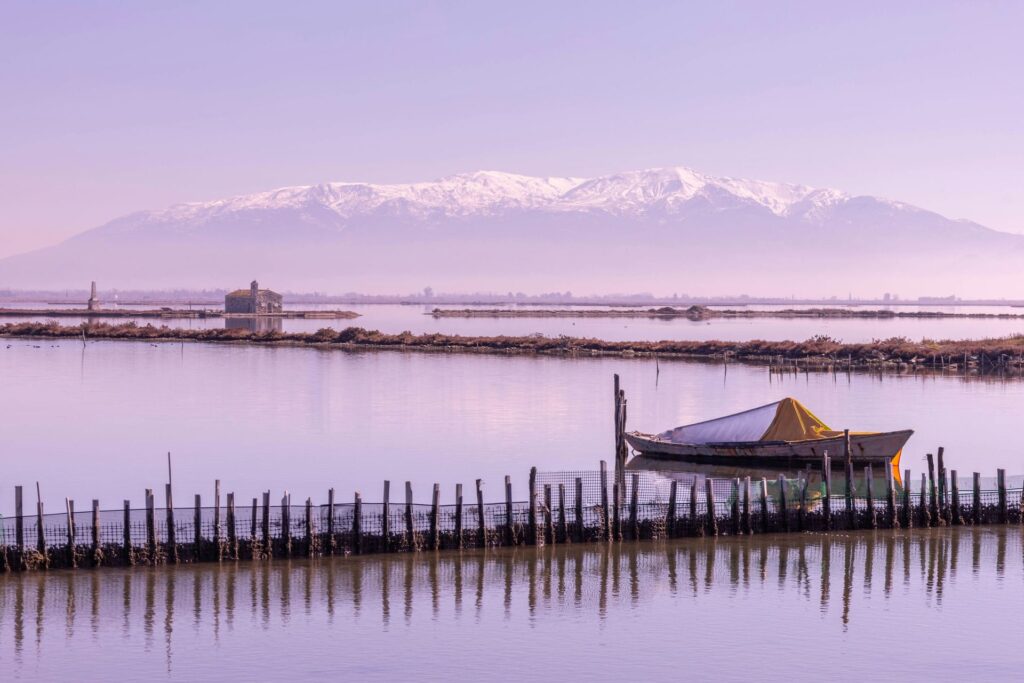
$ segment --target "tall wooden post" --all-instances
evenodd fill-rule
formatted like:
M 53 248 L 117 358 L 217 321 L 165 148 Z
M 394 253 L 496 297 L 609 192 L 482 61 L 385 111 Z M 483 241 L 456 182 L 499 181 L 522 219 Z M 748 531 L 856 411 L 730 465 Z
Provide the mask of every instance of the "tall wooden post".
M 430 527 L 430 541 L 431 549 L 436 551 L 440 549 L 440 506 L 439 502 L 440 490 L 440 483 L 434 483 L 433 488 Z
M 952 470 L 950 479 L 951 489 L 951 521 L 953 525 L 961 525 L 963 521 L 962 519 L 957 470 Z
M 17 551 L 16 565 L 20 570 L 24 569 L 25 545 L 24 523 L 23 500 L 23 486 L 15 486 L 15 535 Z
M 934 521 L 929 511 L 930 506 L 928 501 L 927 480 L 926 474 L 922 472 L 920 491 L 921 527 L 926 528 L 931 527 Z
M 262 546 L 263 552 L 266 557 L 273 557 L 273 550 L 272 541 L 270 535 L 270 492 L 269 490 L 262 493 L 262 513 L 261 526 Z
M 129 500 L 123 500 L 123 546 L 124 564 L 130 566 L 134 564 L 134 557 L 131 530 L 131 512 Z
M 227 494 L 227 526 L 228 548 L 231 559 L 235 560 L 239 559 L 238 554 L 238 542 L 236 522 L 235 497 L 233 492 Z
M 202 559 L 202 525 L 201 502 L 201 494 L 194 494 L 194 500 L 193 523 L 193 560 L 197 562 Z
M 383 486 L 383 495 L 381 524 L 382 544 L 384 552 L 390 551 L 391 547 L 390 512 L 390 480 L 385 480 Z M 336 540 L 333 530 L 333 524 L 334 508 L 332 504 L 330 510 L 331 532 L 329 533 L 330 541 L 330 552 L 333 554 L 336 548 Z M 331 497 L 333 502 L 333 489 L 331 489 Z
M 308 496 L 305 503 L 304 544 L 306 557 L 313 557 L 317 555 L 317 544 L 315 540 L 312 506 L 312 500 Z M 231 503 L 232 494 L 228 494 L 228 535 L 229 541 L 228 543 L 230 555 L 231 540 L 232 534 L 231 528 L 232 524 Z
M 739 535 L 741 532 L 741 505 L 740 501 L 741 495 L 740 491 L 741 487 L 741 483 L 739 478 L 735 478 L 733 481 L 730 510 L 731 516 L 731 526 L 730 533 L 733 535 Z
M 585 535 L 585 522 L 584 517 L 583 494 L 582 478 L 576 476 L 575 481 L 575 502 L 576 530 L 576 542 L 583 542 Z
M 939 513 L 938 490 L 938 485 L 935 469 L 933 454 L 927 453 L 928 475 L 928 504 L 930 523 L 936 526 L 942 526 L 942 521 Z
M 898 528 L 899 524 L 897 519 L 894 480 L 891 461 L 883 459 L 882 470 L 885 481 L 886 499 L 887 512 L 886 517 L 886 527 L 892 529 Z
M 982 512 L 980 478 L 980 473 L 974 471 L 971 478 L 973 478 L 972 485 L 973 491 L 972 508 L 972 520 L 974 525 L 980 525 L 983 519 Z
M 630 512 L 630 535 L 633 540 L 637 540 L 640 536 L 639 531 L 638 511 L 639 479 L 638 473 L 633 472 L 631 478 L 631 489 Z
M 538 545 L 538 534 L 536 521 L 537 507 L 536 501 L 537 497 L 536 485 L 537 467 L 531 467 L 529 475 L 529 482 L 528 525 L 529 543 L 534 546 Z
M 460 550 L 463 548 L 463 485 L 457 482 L 455 496 L 456 501 L 455 516 L 455 547 Z M 534 529 L 534 542 L 536 542 L 536 529 Z
M 670 483 L 670 488 L 669 501 L 665 524 L 666 528 L 666 536 L 671 539 L 675 537 L 676 515 L 678 481 L 673 478 Z
M 292 552 L 291 504 L 290 501 L 290 493 L 285 491 L 281 501 L 281 525 L 282 531 L 281 538 L 282 552 L 284 557 L 290 557 Z M 219 548 L 220 544 L 218 539 L 218 559 L 220 559 L 220 553 Z
M 95 567 L 102 565 L 102 555 L 100 533 L 100 508 L 98 499 L 92 499 L 92 517 L 91 521 L 92 531 L 92 566 Z
M 903 487 L 902 512 L 902 527 L 909 529 L 913 527 L 913 515 L 911 503 L 911 490 L 912 482 L 910 469 L 904 470 Z
M 605 539 L 609 541 L 612 540 L 612 530 L 610 526 L 610 518 L 608 488 L 607 468 L 607 464 L 605 460 L 600 460 L 600 467 L 601 504 L 602 512 L 602 520 Z
M 170 563 L 177 564 L 179 560 L 176 538 L 175 522 L 173 504 L 172 485 L 168 482 L 165 486 L 166 514 L 167 536 L 167 546 L 168 560 Z
M 875 510 L 873 491 L 873 473 L 871 465 L 869 464 L 864 467 L 864 474 L 866 490 L 866 503 L 868 523 L 868 529 L 877 529 L 877 520 Z
M 707 514 L 707 534 L 711 536 L 717 536 L 718 532 L 717 519 L 715 505 L 715 500 L 713 486 L 713 480 L 710 478 L 705 478 L 705 487 Z
M 763 533 L 766 533 L 770 531 L 769 524 L 768 493 L 767 478 L 762 476 L 761 481 L 760 499 L 761 509 L 761 528 Z
M 698 534 L 703 535 L 705 525 L 701 524 L 697 514 L 697 478 L 695 475 L 691 482 L 689 508 L 690 526 L 693 531 Z
M 515 540 L 514 531 L 514 522 L 511 479 L 509 475 L 505 475 L 505 533 L 505 544 L 509 546 L 513 545 Z
M 743 532 L 749 535 L 753 534 L 752 513 L 751 507 L 752 501 L 752 495 L 751 490 L 752 484 L 750 476 L 745 476 L 743 483 L 743 510 L 742 515 L 743 519 L 742 524 L 743 528 Z
M 545 544 L 555 544 L 555 537 L 553 521 L 553 507 L 552 486 L 549 484 L 544 484 L 544 490 L 545 512 L 544 511 L 545 529 Z
M 146 505 L 146 529 L 148 560 L 151 565 L 156 563 L 155 513 L 155 507 L 152 489 L 145 489 Z
M 328 501 L 327 505 L 326 534 L 324 541 L 323 551 L 327 556 L 335 555 L 336 547 L 335 512 L 336 512 L 335 495 L 335 488 L 329 488 L 327 497 Z M 386 513 L 387 503 L 384 503 L 385 513 L 382 518 L 382 541 L 385 551 L 387 550 L 388 539 L 387 526 L 387 515 Z M 385 482 L 385 488 L 387 488 L 387 482 Z
M 77 568 L 77 558 L 75 549 L 76 543 L 76 533 L 74 517 L 74 501 L 66 497 L 65 500 L 67 523 L 67 537 L 66 542 L 67 546 L 68 564 L 70 568 Z
M 852 459 L 848 458 L 845 464 L 846 492 L 847 529 L 857 529 L 857 518 L 854 498 L 855 492 L 854 467 L 853 469 Z
M 362 554 L 363 550 L 363 535 L 362 512 L 362 501 L 360 492 L 354 492 L 353 507 L 352 535 L 353 539 L 353 552 L 356 554 Z
M 559 507 L 558 534 L 560 542 L 565 542 L 569 540 L 568 536 L 566 515 L 565 508 L 565 487 L 564 483 L 559 483 L 559 487 L 558 491 L 559 495 Z
M 1006 524 L 1008 520 L 1008 510 L 1007 491 L 1005 473 L 1005 469 L 997 469 L 998 512 L 998 522 L 1001 524 Z
M 222 541 L 223 537 L 221 523 L 221 516 L 220 479 L 215 480 L 214 505 L 214 538 L 217 560 L 221 561 L 223 557 L 223 546 Z
M 485 509 L 483 501 L 482 484 L 482 479 L 475 479 L 478 514 L 478 547 L 485 548 L 487 544 L 486 532 Z
M 413 517 L 413 495 L 411 481 L 405 481 L 405 513 L 406 535 L 407 544 L 410 551 L 415 551 L 417 548 Z
M 831 509 L 831 466 L 830 459 L 826 451 L 822 458 L 822 478 L 824 487 L 823 500 L 823 517 L 824 527 L 827 532 L 832 529 Z

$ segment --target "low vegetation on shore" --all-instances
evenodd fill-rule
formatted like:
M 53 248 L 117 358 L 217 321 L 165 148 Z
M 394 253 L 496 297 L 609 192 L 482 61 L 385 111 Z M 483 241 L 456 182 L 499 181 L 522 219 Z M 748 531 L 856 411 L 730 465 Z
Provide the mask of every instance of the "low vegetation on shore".
M 434 308 L 430 314 L 436 318 L 558 318 L 562 317 L 583 318 L 686 318 L 692 320 L 705 320 L 717 318 L 836 318 L 869 319 L 918 318 L 934 319 L 957 318 L 978 318 L 1019 319 L 1024 318 L 1024 313 L 994 313 L 982 312 L 958 313 L 935 311 L 896 311 L 884 309 L 864 310 L 845 308 L 819 308 L 771 310 L 715 309 L 700 305 L 694 305 L 686 308 L 664 307 L 641 309 L 632 308 L 620 309 L 557 309 L 549 308 L 493 309 L 450 309 Z
M 105 339 L 151 341 L 184 341 L 265 345 L 293 345 L 359 349 L 395 349 L 425 351 L 567 355 L 609 355 L 669 358 L 718 359 L 770 364 L 800 363 L 805 366 L 845 367 L 888 367 L 892 369 L 974 367 L 985 371 L 1024 367 L 1024 335 L 993 339 L 967 340 L 924 340 L 917 342 L 900 337 L 863 343 L 844 343 L 821 335 L 804 341 L 747 341 L 743 342 L 670 340 L 660 341 L 607 341 L 593 338 L 529 336 L 469 336 L 438 334 L 387 333 L 355 327 L 339 330 L 324 328 L 314 333 L 256 332 L 240 329 L 216 329 L 194 330 L 151 325 L 91 323 L 65 326 L 55 322 L 23 322 L 0 325 L 0 338 Z

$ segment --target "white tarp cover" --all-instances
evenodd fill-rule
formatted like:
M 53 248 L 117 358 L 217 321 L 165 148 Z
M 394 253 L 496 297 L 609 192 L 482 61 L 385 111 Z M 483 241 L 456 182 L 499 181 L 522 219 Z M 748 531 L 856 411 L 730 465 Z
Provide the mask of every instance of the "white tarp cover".
M 698 423 L 683 426 L 658 434 L 659 438 L 681 444 L 700 444 L 730 442 L 751 442 L 761 440 L 775 419 L 778 411 L 778 406 L 782 401 L 776 402 L 735 414 Z

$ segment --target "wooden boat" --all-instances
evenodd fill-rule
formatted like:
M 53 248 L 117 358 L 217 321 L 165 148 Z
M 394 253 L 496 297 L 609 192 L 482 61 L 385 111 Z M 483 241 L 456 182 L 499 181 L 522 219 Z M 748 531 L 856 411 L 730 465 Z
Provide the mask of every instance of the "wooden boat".
M 846 440 L 843 432 L 831 429 L 794 398 L 786 398 L 777 402 L 732 415 L 679 427 L 656 435 L 633 432 L 625 434 L 626 441 L 634 450 L 650 458 L 702 463 L 721 463 L 783 467 L 819 464 L 826 451 L 837 469 L 843 467 L 846 457 Z M 912 434 L 912 429 L 888 432 L 850 432 L 850 458 L 857 465 L 874 464 L 887 460 L 897 469 L 902 449 Z

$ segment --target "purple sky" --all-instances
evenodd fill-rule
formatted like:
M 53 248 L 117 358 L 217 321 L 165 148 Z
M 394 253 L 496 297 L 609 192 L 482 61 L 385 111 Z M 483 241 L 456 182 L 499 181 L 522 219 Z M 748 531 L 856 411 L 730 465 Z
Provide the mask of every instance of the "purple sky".
M 588 176 L 630 169 L 681 164 L 714 174 L 806 183 L 895 198 L 1008 231 L 1024 232 L 1024 40 L 1024 2 L 710 3 L 474 3 L 245 3 L 4 2 L 0 16 L 0 257 L 49 244 L 133 210 L 324 180 L 412 181 L 481 168 L 544 175 Z

